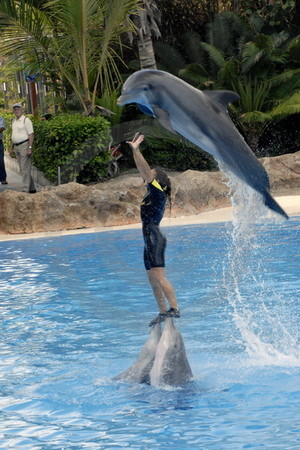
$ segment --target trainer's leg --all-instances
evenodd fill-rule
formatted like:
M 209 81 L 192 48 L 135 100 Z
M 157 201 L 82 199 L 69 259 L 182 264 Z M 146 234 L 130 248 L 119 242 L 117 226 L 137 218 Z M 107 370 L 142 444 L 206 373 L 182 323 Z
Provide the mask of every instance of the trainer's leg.
M 174 289 L 172 285 L 166 277 L 165 275 L 165 271 L 164 267 L 156 267 L 147 271 L 152 288 L 158 285 L 160 289 L 167 299 L 171 307 L 175 309 L 178 309 L 177 301 Z M 156 297 L 156 298 L 158 302 L 158 298 Z M 160 304 L 158 303 L 158 304 L 160 308 Z M 165 307 L 164 311 L 167 309 Z
M 157 302 L 158 307 L 159 309 L 160 314 L 161 313 L 166 311 L 166 303 L 164 293 L 159 283 L 154 275 L 152 271 L 154 269 L 151 269 L 146 271 L 148 276 L 149 281 L 153 291 L 153 293 Z

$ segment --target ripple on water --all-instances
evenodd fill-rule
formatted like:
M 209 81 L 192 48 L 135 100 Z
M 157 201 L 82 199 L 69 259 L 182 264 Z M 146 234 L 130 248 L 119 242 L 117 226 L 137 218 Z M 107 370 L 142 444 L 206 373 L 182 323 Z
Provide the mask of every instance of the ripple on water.
M 3 260 L 0 283 L 1 338 L 0 379 L 1 386 L 0 407 L 0 448 L 40 449 L 85 448 L 188 448 L 232 449 L 257 447 L 292 449 L 299 448 L 298 406 L 299 402 L 299 357 L 296 353 L 299 311 L 298 302 L 300 287 L 298 270 L 300 257 L 294 242 L 299 233 L 299 222 L 297 218 L 282 225 L 260 227 L 258 237 L 251 247 L 254 254 L 248 258 L 246 249 L 240 248 L 243 259 L 237 260 L 231 242 L 232 236 L 227 224 L 166 228 L 168 239 L 168 275 L 176 287 L 183 317 L 178 321 L 195 379 L 182 388 L 162 388 L 112 381 L 113 377 L 129 367 L 135 360 L 149 333 L 148 324 L 155 313 L 154 303 L 141 262 L 142 244 L 139 230 L 131 230 L 2 243 L 0 253 Z

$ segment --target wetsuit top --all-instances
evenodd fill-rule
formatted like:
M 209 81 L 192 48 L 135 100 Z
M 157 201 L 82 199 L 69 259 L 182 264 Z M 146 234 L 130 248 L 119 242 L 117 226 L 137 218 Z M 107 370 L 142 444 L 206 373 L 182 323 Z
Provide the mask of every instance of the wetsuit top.
M 147 188 L 147 192 L 143 199 L 141 206 L 141 219 L 144 227 L 148 225 L 155 225 L 159 226 L 160 221 L 161 221 L 164 214 L 166 202 L 166 195 L 162 188 L 156 179 L 154 178 L 152 182 L 148 184 Z

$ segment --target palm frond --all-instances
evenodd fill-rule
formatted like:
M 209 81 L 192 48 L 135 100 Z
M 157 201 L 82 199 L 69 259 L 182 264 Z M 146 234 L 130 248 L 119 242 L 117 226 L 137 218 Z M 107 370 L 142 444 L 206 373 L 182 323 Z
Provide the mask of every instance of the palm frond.
M 206 61 L 206 54 L 201 47 L 200 43 L 202 42 L 201 38 L 199 34 L 193 31 L 189 31 L 180 36 L 179 35 L 179 39 L 190 63 L 197 63 L 201 65 L 204 65 Z
M 224 11 L 217 14 L 211 24 L 208 25 L 207 30 L 207 41 L 223 52 L 226 56 L 233 57 L 237 57 L 240 53 L 243 44 L 248 41 L 254 38 L 254 34 L 247 22 L 244 19 L 229 11 Z
M 296 62 L 300 63 L 300 34 L 290 41 L 287 47 L 287 52 L 289 59 L 290 59 Z
M 153 43 L 154 50 L 160 64 L 163 64 L 167 70 L 173 74 L 177 75 L 179 71 L 186 66 L 186 61 L 182 55 L 177 49 L 162 41 L 158 41 Z
M 264 123 L 269 122 L 272 118 L 270 114 L 261 112 L 262 111 L 250 111 L 252 112 L 247 112 L 240 116 L 239 118 L 242 123 Z
M 201 42 L 201 46 L 208 54 L 211 60 L 218 68 L 222 68 L 223 67 L 225 63 L 225 59 L 223 53 L 217 49 L 217 48 L 210 44 L 204 43 L 206 42 Z
M 244 47 L 242 53 L 242 73 L 245 74 L 249 72 L 255 65 L 259 60 L 261 58 L 262 52 L 257 46 L 256 43 L 252 42 L 248 42 Z
M 139 11 L 139 15 L 141 24 L 141 31 L 145 34 L 152 34 L 157 39 L 161 37 L 161 33 L 159 28 L 159 24 L 161 20 L 161 15 L 156 3 L 154 0 L 142 0 L 142 7 Z
M 115 46 L 121 45 L 120 40 L 120 35 L 130 29 L 133 30 L 134 26 L 132 22 L 124 19 L 129 16 L 129 12 L 137 5 L 137 0 L 110 0 L 110 3 L 104 0 L 100 0 L 104 6 L 103 11 L 103 24 L 105 24 L 102 30 L 101 37 L 101 51 L 96 65 L 98 74 L 93 93 L 93 97 L 95 97 L 99 81 L 103 88 L 107 88 L 112 91 L 114 87 L 114 80 L 122 81 L 116 62 L 116 58 L 117 54 L 115 50 Z
M 291 115 L 300 113 L 300 90 L 296 91 L 291 97 L 286 100 L 283 101 L 276 107 L 271 111 L 270 112 L 271 117 L 276 120 L 280 120 Z
M 287 31 L 283 30 L 284 31 L 271 35 L 271 38 L 273 42 L 274 47 L 277 48 L 283 47 L 288 41 L 290 37 L 290 35 Z
M 269 80 L 272 96 L 276 99 L 283 99 L 292 95 L 294 91 L 300 90 L 300 68 L 295 70 L 291 70 L 285 71 Z
M 179 71 L 178 75 L 182 78 L 189 82 L 199 89 L 203 89 L 208 87 L 209 83 L 214 84 L 211 79 L 204 67 L 198 64 L 194 63 L 187 66 L 183 69 Z
M 230 89 L 235 89 L 235 83 L 239 81 L 240 77 L 240 65 L 238 60 L 234 59 L 227 59 L 223 67 L 219 70 L 218 77 L 218 78 L 225 88 Z

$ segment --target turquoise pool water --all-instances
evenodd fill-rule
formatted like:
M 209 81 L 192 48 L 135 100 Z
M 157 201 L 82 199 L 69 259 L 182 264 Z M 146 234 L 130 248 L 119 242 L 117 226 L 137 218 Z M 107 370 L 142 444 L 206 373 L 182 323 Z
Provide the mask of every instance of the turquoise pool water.
M 162 388 L 111 381 L 113 377 L 129 367 L 136 359 L 141 348 L 148 337 L 148 324 L 156 312 L 154 303 L 142 264 L 142 239 L 140 229 L 5 242 L 1 242 L 1 273 L 0 296 L 1 300 L 0 419 L 0 449 L 116 449 L 121 448 L 225 449 L 264 448 L 295 449 L 300 447 L 299 416 L 299 368 L 300 364 L 298 335 L 300 282 L 299 217 L 282 224 L 267 223 L 245 228 L 226 224 L 167 227 L 167 272 L 176 289 L 183 316 L 176 322 L 184 339 L 188 357 L 195 380 L 182 388 Z

